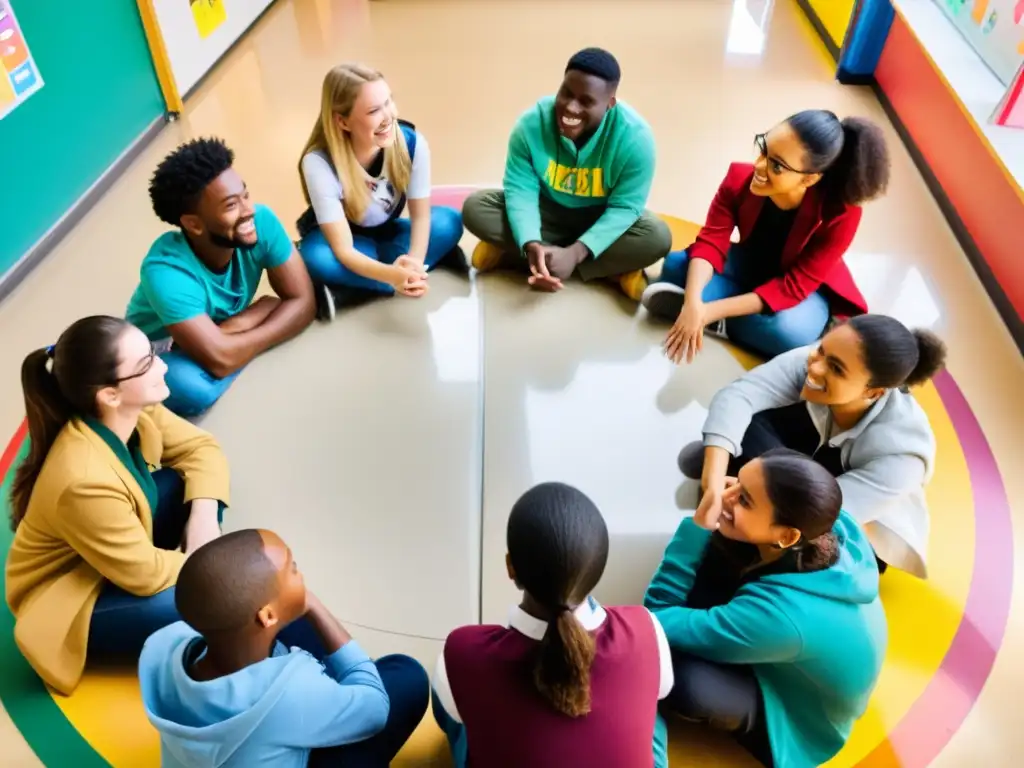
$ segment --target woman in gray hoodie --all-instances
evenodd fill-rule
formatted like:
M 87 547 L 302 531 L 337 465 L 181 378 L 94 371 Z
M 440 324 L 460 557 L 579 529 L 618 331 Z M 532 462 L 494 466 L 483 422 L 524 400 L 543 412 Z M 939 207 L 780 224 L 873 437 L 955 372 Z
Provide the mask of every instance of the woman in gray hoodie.
M 936 450 L 935 438 L 926 415 L 908 390 L 929 380 L 944 366 L 946 351 L 944 343 L 930 331 L 909 329 L 892 317 L 870 314 L 857 316 L 829 331 L 817 344 L 787 352 L 756 368 L 718 392 L 712 400 L 703 429 L 703 441 L 685 446 L 678 460 L 684 475 L 703 481 L 700 509 L 712 529 L 716 526 L 727 477 L 734 477 L 745 463 L 776 447 L 786 447 L 809 455 L 832 472 L 843 491 L 843 508 L 860 522 L 873 546 L 882 572 L 889 564 L 925 579 L 929 520 L 923 489 L 932 472 Z

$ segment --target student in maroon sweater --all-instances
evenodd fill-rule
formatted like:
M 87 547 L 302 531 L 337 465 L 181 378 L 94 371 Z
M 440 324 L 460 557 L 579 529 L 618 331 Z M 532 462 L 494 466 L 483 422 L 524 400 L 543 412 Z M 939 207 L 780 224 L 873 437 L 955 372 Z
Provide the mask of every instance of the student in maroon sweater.
M 653 755 L 657 705 L 673 687 L 671 658 L 664 631 L 651 613 L 642 607 L 603 608 L 590 594 L 604 572 L 609 548 L 608 531 L 597 507 L 581 491 L 560 483 L 545 483 L 531 489 L 515 503 L 508 522 L 506 563 L 510 579 L 524 592 L 522 604 L 512 609 L 508 626 L 466 626 L 449 635 L 434 678 L 434 714 L 450 741 L 456 765 L 492 768 L 564 768 L 568 766 L 607 768 L 667 766 L 665 754 Z
M 875 124 L 861 118 L 840 119 L 828 110 L 806 110 L 755 137 L 755 163 L 732 163 L 712 203 L 706 221 L 695 242 L 687 250 L 670 253 L 665 259 L 661 279 L 647 288 L 641 300 L 651 315 L 674 322 L 665 342 L 666 353 L 674 362 L 691 361 L 702 348 L 704 330 L 727 334 L 730 340 L 769 357 L 812 343 L 822 335 L 831 316 L 847 317 L 867 312 L 867 306 L 843 259 L 859 227 L 863 203 L 884 194 L 889 179 L 890 161 L 883 133 Z M 730 242 L 738 227 L 739 243 Z

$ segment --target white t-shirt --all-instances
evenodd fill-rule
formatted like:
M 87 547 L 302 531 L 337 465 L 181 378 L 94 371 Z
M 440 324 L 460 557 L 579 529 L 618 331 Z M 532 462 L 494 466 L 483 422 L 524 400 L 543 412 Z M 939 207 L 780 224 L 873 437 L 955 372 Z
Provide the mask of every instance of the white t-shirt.
M 328 153 L 318 150 L 306 154 L 302 161 L 302 172 L 318 224 L 334 223 L 346 219 L 342 201 L 344 194 L 341 182 L 330 161 Z M 382 168 L 381 175 L 366 181 L 372 197 L 361 222 L 351 222 L 363 227 L 375 227 L 388 221 L 401 200 L 401 196 L 386 175 L 386 168 Z M 409 185 L 406 194 L 407 199 L 421 199 L 430 197 L 430 148 L 424 136 L 417 132 L 415 154 L 413 158 Z

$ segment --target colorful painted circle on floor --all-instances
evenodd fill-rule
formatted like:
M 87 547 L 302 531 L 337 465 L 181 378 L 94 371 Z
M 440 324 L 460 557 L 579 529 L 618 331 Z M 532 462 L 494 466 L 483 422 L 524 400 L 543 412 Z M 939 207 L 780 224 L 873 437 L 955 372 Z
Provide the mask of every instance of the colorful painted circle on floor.
M 846 747 L 828 767 L 926 766 L 942 751 L 974 705 L 1000 651 L 1010 608 L 1013 556 L 1010 507 L 994 456 L 962 392 L 947 372 L 916 393 L 935 430 L 938 448 L 934 476 L 927 491 L 931 514 L 930 579 L 925 582 L 891 569 L 882 580 L 882 593 L 889 623 L 889 647 L 882 675 L 868 710 L 856 726 Z M 134 669 L 90 669 L 72 697 L 50 693 L 20 655 L 13 640 L 13 618 L 5 605 L 0 606 L 0 701 L 44 766 L 159 766 L 159 743 L 141 708 Z M 673 735 L 672 763 L 692 765 L 744 765 L 750 762 L 727 740 L 690 728 Z M 0 491 L 4 516 L 14 467 L 26 448 L 23 425 L 0 457 Z M 675 249 L 686 247 L 695 237 L 698 225 L 663 215 L 673 233 Z M 441 187 L 434 190 L 433 203 L 460 208 L 472 187 Z M 0 528 L 0 561 L 5 561 L 12 534 L 4 524 Z M 740 363 L 749 368 L 757 361 L 736 352 Z M 420 734 L 420 746 L 436 738 Z

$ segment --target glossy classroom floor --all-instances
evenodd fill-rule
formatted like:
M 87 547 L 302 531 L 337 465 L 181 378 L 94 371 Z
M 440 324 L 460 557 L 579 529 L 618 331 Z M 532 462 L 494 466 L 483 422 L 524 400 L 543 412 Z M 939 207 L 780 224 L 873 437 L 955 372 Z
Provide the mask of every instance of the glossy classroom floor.
M 926 583 L 892 572 L 882 579 L 892 641 L 876 697 L 835 766 L 1020 766 L 1024 739 L 1017 707 L 1024 674 L 1024 605 L 1011 602 L 1015 555 L 1023 552 L 1024 486 L 1020 466 L 1024 364 L 923 182 L 869 90 L 834 84 L 831 62 L 793 0 L 592 0 L 281 0 L 189 99 L 183 119 L 167 127 L 65 241 L 0 307 L 0 445 L 17 452 L 23 413 L 17 372 L 24 353 L 51 342 L 70 321 L 87 313 L 122 313 L 149 243 L 164 229 L 149 209 L 146 180 L 161 156 L 190 136 L 217 134 L 229 140 L 252 193 L 290 223 L 301 212 L 297 156 L 317 113 L 320 80 L 331 64 L 363 58 L 385 71 L 402 110 L 431 140 L 436 200 L 460 201 L 467 186 L 500 182 L 508 131 L 519 113 L 558 86 L 567 56 L 585 45 L 602 45 L 618 55 L 625 72 L 619 96 L 641 110 L 657 134 L 659 167 L 649 207 L 670 217 L 700 222 L 729 161 L 748 158 L 753 136 L 794 111 L 813 106 L 873 117 L 887 126 L 895 170 L 888 198 L 871 206 L 847 260 L 874 309 L 941 332 L 950 345 L 949 372 L 919 393 L 939 436 L 938 470 L 930 488 L 933 578 Z M 465 622 L 502 621 L 515 593 L 503 574 L 504 523 L 514 498 L 535 482 L 556 479 L 579 485 L 599 503 L 613 534 L 612 560 L 597 595 L 608 603 L 637 601 L 680 517 L 695 506 L 694 488 L 681 483 L 674 459 L 680 446 L 697 436 L 710 396 L 752 362 L 714 341 L 693 365 L 674 368 L 659 353 L 663 331 L 609 289 L 574 284 L 558 296 L 537 296 L 505 274 L 466 278 L 438 272 L 425 300 L 392 299 L 353 310 L 255 361 L 203 422 L 221 441 L 233 466 L 231 527 L 270 526 L 291 542 L 309 583 L 373 654 L 408 651 L 431 668 L 448 630 Z M 73 698 L 51 698 L 18 660 L 6 612 L 0 612 L 1 765 L 81 765 L 156 766 L 158 742 L 142 715 L 130 670 L 92 670 Z M 675 733 L 673 765 L 749 765 L 729 743 L 697 729 Z M 397 765 L 448 765 L 441 734 L 427 721 Z M 676 221 L 680 248 L 693 229 Z

